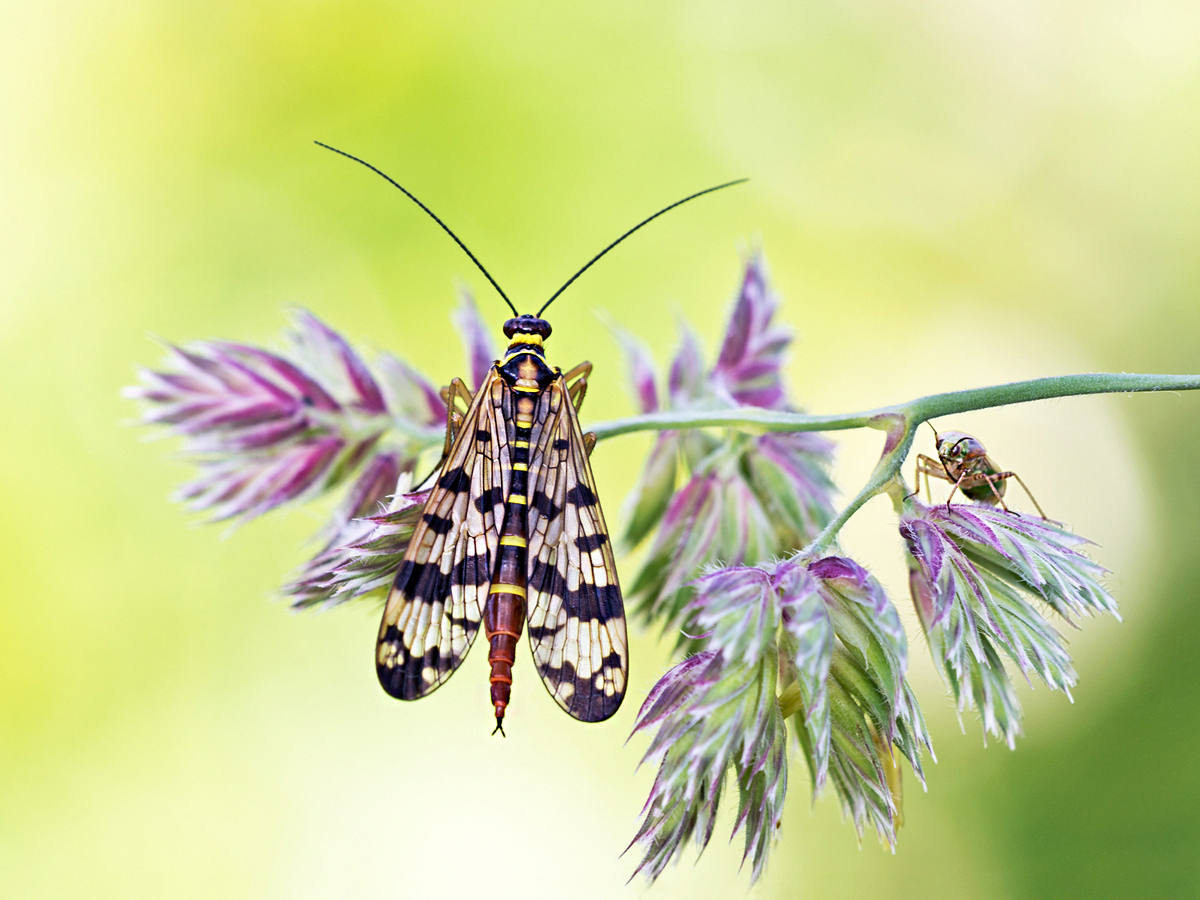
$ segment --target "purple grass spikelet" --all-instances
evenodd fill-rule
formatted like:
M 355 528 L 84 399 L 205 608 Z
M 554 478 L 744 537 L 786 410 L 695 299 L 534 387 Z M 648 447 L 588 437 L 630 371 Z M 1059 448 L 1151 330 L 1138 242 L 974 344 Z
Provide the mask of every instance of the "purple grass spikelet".
M 407 474 L 398 485 L 392 485 L 396 493 L 373 515 L 363 515 L 347 520 L 321 551 L 297 571 L 283 589 L 295 608 L 330 607 L 353 599 L 383 595 L 391 585 L 420 517 L 428 492 L 405 492 Z
M 1116 602 L 1099 581 L 1105 570 L 1076 549 L 1087 541 L 1053 523 L 982 505 L 961 504 L 929 506 L 907 499 L 899 528 L 906 547 L 911 595 L 931 648 L 962 710 L 973 705 L 982 717 L 985 734 L 1001 737 L 1011 748 L 1020 732 L 1020 706 L 1000 658 L 1003 653 L 1025 676 L 1035 675 L 1050 687 L 1069 693 L 1077 679 L 1061 635 L 1031 600 L 1071 623 L 1071 617 L 1107 612 L 1116 615 Z
M 658 726 L 642 762 L 656 763 L 659 769 L 633 843 L 643 845 L 643 858 L 636 870 L 653 881 L 691 840 L 701 852 L 711 839 L 728 771 L 733 768 L 741 797 L 733 832 L 743 831 L 745 839 L 744 859 L 751 859 L 753 880 L 762 874 L 770 841 L 775 837 L 787 784 L 786 731 L 775 693 L 779 664 L 776 640 L 780 610 L 769 573 L 759 568 L 741 567 L 718 570 L 696 581 L 695 622 L 710 631 L 706 650 L 681 662 L 660 679 L 641 708 L 634 732 Z
M 143 424 L 162 426 L 183 439 L 183 453 L 195 460 L 201 474 L 178 491 L 178 498 L 213 520 L 248 520 L 289 502 L 311 498 L 346 481 L 384 455 L 400 470 L 410 469 L 423 449 L 435 440 L 440 417 L 432 405 L 437 396 L 413 371 L 396 360 L 385 361 L 378 379 L 348 343 L 308 311 L 297 311 L 280 353 L 228 342 L 201 342 L 186 348 L 169 346 L 165 369 L 140 371 L 142 385 L 127 389 L 125 395 L 144 402 Z M 407 424 L 407 435 L 380 442 L 400 419 Z M 404 396 L 403 404 L 391 409 L 387 396 Z
M 811 540 L 831 519 L 833 486 L 827 474 L 833 446 L 823 437 L 802 433 L 751 435 L 730 432 L 720 437 L 703 431 L 660 432 L 626 507 L 625 546 L 635 546 L 657 530 L 644 564 L 628 592 L 642 617 L 693 631 L 684 614 L 692 592 L 688 586 L 706 567 L 716 565 L 751 565 L 790 554 Z M 780 371 L 792 338 L 789 331 L 772 323 L 777 306 L 761 253 L 749 257 L 715 364 L 707 366 L 698 336 L 681 322 L 681 344 L 670 366 L 666 394 L 668 409 L 707 409 L 752 406 L 790 410 Z M 638 404 L 645 411 L 658 401 L 647 350 L 617 327 L 614 331 L 626 355 Z M 677 488 L 680 473 L 686 473 L 683 485 Z
M 905 639 L 896 611 L 873 577 L 850 559 L 829 557 L 810 562 L 795 558 L 771 565 L 718 568 L 695 580 L 685 618 L 705 632 L 704 649 L 683 660 L 659 680 L 640 710 L 634 732 L 657 728 L 644 760 L 659 767 L 635 840 L 645 852 L 638 870 L 654 880 L 690 840 L 702 851 L 711 837 L 728 772 L 738 784 L 740 801 L 734 831 L 744 830 L 746 858 L 752 860 L 752 879 L 760 876 L 773 840 L 787 786 L 786 721 L 790 718 L 808 762 L 815 796 L 828 778 L 859 831 L 870 821 L 886 842 L 893 843 L 900 810 L 898 757 L 903 755 L 921 778 L 921 749 L 931 747 L 924 723 L 904 674 L 907 659 Z

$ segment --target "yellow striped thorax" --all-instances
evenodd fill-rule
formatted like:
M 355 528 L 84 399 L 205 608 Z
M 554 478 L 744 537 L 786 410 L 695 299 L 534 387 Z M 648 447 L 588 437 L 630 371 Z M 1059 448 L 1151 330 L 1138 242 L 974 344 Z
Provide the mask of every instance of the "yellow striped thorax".
M 512 390 L 526 394 L 538 394 L 545 390 L 555 374 L 545 361 L 544 342 L 550 335 L 552 329 L 547 321 L 531 315 L 523 315 L 506 321 L 503 331 L 510 342 L 504 358 L 497 364 L 501 375 Z

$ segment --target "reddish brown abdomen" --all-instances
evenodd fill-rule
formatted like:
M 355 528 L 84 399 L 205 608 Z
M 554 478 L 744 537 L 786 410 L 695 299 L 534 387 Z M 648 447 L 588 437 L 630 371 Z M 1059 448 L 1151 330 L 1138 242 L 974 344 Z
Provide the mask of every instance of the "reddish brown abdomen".
M 511 693 L 512 671 L 517 644 L 522 633 L 526 616 L 528 459 L 531 417 L 535 403 L 533 396 L 525 392 L 516 398 L 517 419 L 512 450 L 512 468 L 509 491 L 492 582 L 483 617 L 485 633 L 489 641 L 490 691 L 498 729 L 502 731 L 502 724 Z

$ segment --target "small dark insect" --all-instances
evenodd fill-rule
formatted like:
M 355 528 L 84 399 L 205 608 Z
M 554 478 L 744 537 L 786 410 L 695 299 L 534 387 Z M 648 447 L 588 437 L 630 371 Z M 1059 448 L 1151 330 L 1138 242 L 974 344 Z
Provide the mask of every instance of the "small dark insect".
M 415 202 L 463 249 L 515 313 L 503 326 L 509 345 L 474 395 L 457 377 L 443 393 L 449 411 L 443 457 L 432 477 L 429 495 L 387 599 L 376 645 L 376 668 L 381 685 L 390 696 L 409 701 L 432 693 L 457 670 L 482 626 L 489 642 L 490 694 L 499 733 L 510 701 L 516 647 L 526 623 L 535 665 L 553 699 L 573 718 L 594 723 L 611 717 L 621 705 L 628 678 L 626 624 L 613 553 L 589 463 L 596 435 L 581 432 L 577 415 L 592 367 L 587 361 L 565 373 L 547 363 L 544 348 L 552 327 L 540 314 L 593 263 L 639 228 L 683 202 L 739 182 L 731 182 L 687 196 L 640 222 L 590 260 L 533 315 L 521 315 L 481 263 L 433 212 L 397 183 L 366 161 L 316 142 L 373 170 Z
M 1012 477 L 1019 483 L 1035 506 L 1043 520 L 1048 518 L 1019 475 L 1012 471 L 1001 470 L 988 454 L 986 448 L 977 438 L 959 431 L 938 432 L 934 429 L 938 459 L 922 454 L 917 455 L 914 496 L 920 492 L 922 474 L 925 478 L 926 496 L 930 497 L 929 479 L 934 478 L 948 482 L 953 486 L 946 502 L 948 508 L 956 491 L 961 491 L 968 499 L 988 505 L 998 505 L 1007 512 L 1011 512 L 1004 501 L 1007 480 Z

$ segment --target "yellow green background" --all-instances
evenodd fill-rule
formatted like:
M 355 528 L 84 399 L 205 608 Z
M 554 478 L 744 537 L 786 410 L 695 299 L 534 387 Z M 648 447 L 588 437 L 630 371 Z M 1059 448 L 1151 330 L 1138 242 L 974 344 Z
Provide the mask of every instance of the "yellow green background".
M 669 661 L 669 642 L 636 637 L 629 700 L 614 721 L 589 728 L 562 716 L 521 658 L 507 741 L 491 737 L 481 653 L 432 700 L 401 706 L 378 690 L 371 661 L 377 611 L 365 606 L 294 616 L 272 592 L 301 560 L 319 516 L 303 509 L 270 516 L 230 534 L 195 522 L 165 498 L 189 473 L 169 442 L 147 443 L 119 389 L 161 354 L 149 338 L 267 340 L 283 327 L 288 304 L 306 305 L 362 346 L 394 349 L 442 383 L 463 369 L 449 315 L 462 277 L 498 328 L 506 311 L 457 248 L 409 202 L 370 173 L 311 144 L 317 138 L 372 160 L 447 218 L 523 308 L 539 303 L 600 247 L 651 211 L 694 190 L 742 175 L 752 181 L 669 214 L 612 254 L 554 306 L 553 360 L 597 364 L 584 419 L 630 411 L 620 357 L 594 313 L 606 309 L 667 358 L 681 311 L 715 344 L 745 249 L 762 244 L 798 340 L 787 372 L 796 398 L 816 412 L 852 411 L 941 390 L 1069 371 L 1200 372 L 1200 7 L 1188 0 L 1037 0 L 688 3 L 77 2 L 5 3 L 0 50 L 0 886 L 3 897 L 725 897 L 745 894 L 729 808 L 699 865 L 690 852 L 649 891 L 621 857 L 653 772 L 635 770 L 645 739 L 624 743 L 640 700 Z M 1028 734 L 1013 753 L 995 742 L 985 749 L 973 713 L 963 731 L 915 633 L 913 673 L 939 752 L 926 794 L 908 777 L 905 825 L 894 857 L 844 822 L 831 795 L 811 806 L 803 764 L 795 762 L 782 834 L 757 897 L 1180 897 L 1200 894 L 1200 602 L 1199 395 L 1066 399 L 939 422 L 979 435 L 1003 465 L 1020 470 L 1047 511 L 1094 539 L 1126 617 L 1070 633 L 1081 679 L 1074 702 L 1021 686 Z M 844 544 L 906 603 L 898 544 L 885 499 L 854 519 Z M 602 443 L 595 471 L 614 526 L 648 437 Z M 844 496 L 864 479 L 881 438 L 847 434 L 836 474 Z

